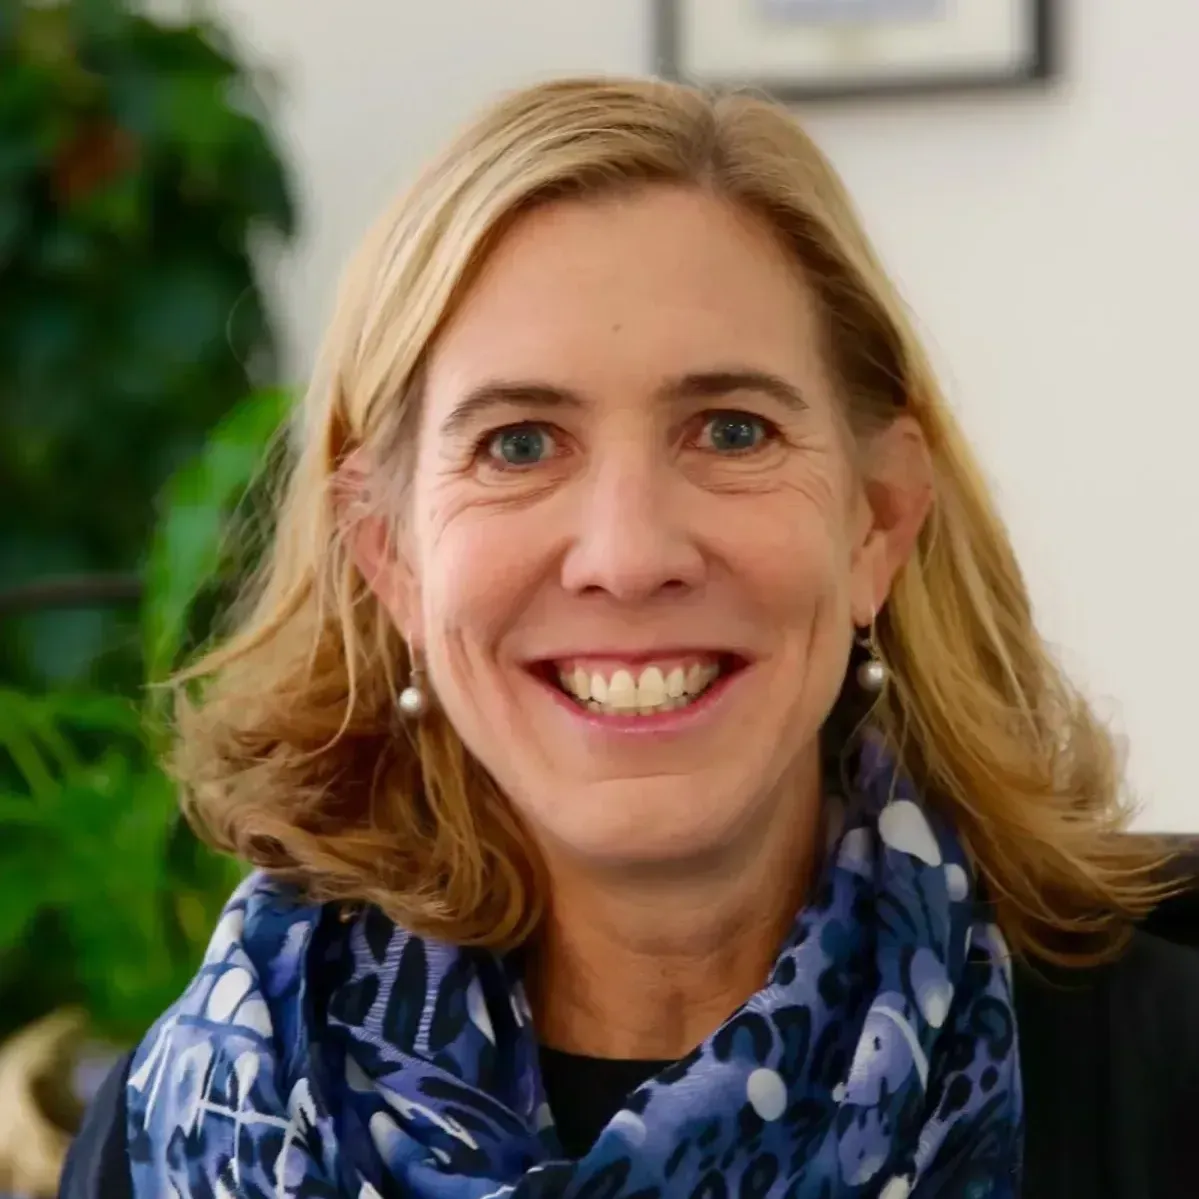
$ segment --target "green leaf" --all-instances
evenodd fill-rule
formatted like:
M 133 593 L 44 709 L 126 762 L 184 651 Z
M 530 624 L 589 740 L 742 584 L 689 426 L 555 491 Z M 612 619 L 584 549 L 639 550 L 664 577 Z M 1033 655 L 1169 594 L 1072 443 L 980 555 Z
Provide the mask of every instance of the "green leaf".
M 50 818 L 44 810 L 32 803 L 28 797 L 0 794 L 0 826 L 8 834 L 20 829 L 44 829 L 50 824 Z
M 48 899 L 50 877 L 43 868 L 42 855 L 29 852 L 30 847 L 25 837 L 17 838 L 14 834 L 14 823 L 6 819 L 8 808 L 19 803 L 0 796 L 0 827 L 5 829 L 6 849 L 15 842 L 22 852 L 6 852 L 1 859 L 4 868 L 0 870 L 0 953 L 3 953 L 20 941 L 32 924 L 39 910 Z
M 163 512 L 149 554 L 143 615 L 144 654 L 150 681 L 162 681 L 176 665 L 185 646 L 189 615 L 198 596 L 214 581 L 220 566 L 230 516 L 265 463 L 267 450 L 281 426 L 291 402 L 290 392 L 273 388 L 250 395 L 217 427 L 200 456 L 177 473 L 165 491 Z
M 180 963 L 171 951 L 165 920 L 168 909 L 164 901 L 174 887 L 165 869 L 166 845 L 175 810 L 173 787 L 161 772 L 152 767 L 139 768 L 117 755 L 109 755 L 63 794 L 64 826 L 68 821 L 73 831 L 61 846 L 72 874 L 89 880 L 91 888 L 104 895 L 104 904 L 91 903 L 77 886 L 59 898 L 60 914 L 68 929 L 75 972 L 88 997 L 88 1009 L 110 1028 L 143 1029 L 181 988 Z
M 30 62 L 40 66 L 61 70 L 73 61 L 74 43 L 70 22 L 70 13 L 62 6 L 26 5 L 18 34 L 22 56 Z
M 150 668 L 161 677 L 187 645 L 204 637 L 236 567 L 226 550 L 227 525 L 288 405 L 281 392 L 253 398 L 217 430 L 212 448 L 163 488 L 257 380 L 274 378 L 278 349 L 253 250 L 263 232 L 287 233 L 293 218 L 290 187 L 257 78 L 239 59 L 227 21 L 201 25 L 198 11 L 165 22 L 129 0 L 0 0 L 0 440 L 0 574 L 9 585 L 71 573 L 128 572 L 149 560 L 150 596 L 145 612 L 94 606 L 14 614 L 0 624 L 0 918 L 0 1040 L 19 1023 L 67 1003 L 82 1002 L 99 1030 L 135 1038 L 184 987 L 240 868 L 203 847 L 179 817 L 174 786 L 158 763 L 154 710 L 144 710 L 143 640 L 157 649 Z M 150 548 L 152 520 L 164 521 Z
M 41 703 L 48 719 L 67 724 L 78 730 L 122 735 L 132 740 L 139 738 L 144 730 L 142 718 L 134 704 L 122 696 L 81 692 L 77 693 L 53 693 L 45 697 Z
M 124 239 L 136 238 L 145 228 L 148 200 L 145 180 L 137 170 L 128 170 L 105 185 L 89 193 L 75 205 L 75 215 L 91 229 L 98 229 Z
M 78 769 L 79 761 L 74 749 L 59 723 L 43 702 L 35 701 L 30 707 L 29 718 L 29 728 L 45 751 L 57 775 L 68 776 L 74 771 Z
M 2 691 L 0 695 L 0 748 L 7 752 L 23 784 L 33 797 L 43 801 L 52 798 L 56 790 L 55 777 L 36 732 L 37 717 L 36 700 L 12 691 Z

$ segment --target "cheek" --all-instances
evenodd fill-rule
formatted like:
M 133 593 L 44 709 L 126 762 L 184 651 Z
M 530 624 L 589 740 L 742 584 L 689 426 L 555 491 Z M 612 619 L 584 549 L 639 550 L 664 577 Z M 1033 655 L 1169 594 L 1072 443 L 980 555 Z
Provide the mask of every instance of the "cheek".
M 441 641 L 460 645 L 466 652 L 496 644 L 520 614 L 531 590 L 537 585 L 538 563 L 544 556 L 538 545 L 538 523 L 523 515 L 484 506 L 457 503 L 452 495 L 442 499 L 434 494 L 421 514 L 420 576 L 423 614 L 430 653 L 436 653 L 432 642 Z
M 848 619 L 850 571 L 843 544 L 823 524 L 801 520 L 794 521 L 784 534 L 757 548 L 753 570 L 755 592 L 768 608 L 764 616 L 784 637 L 812 649 L 811 641 L 830 623 L 839 624 Z
M 728 556 L 761 600 L 768 604 L 777 623 L 807 625 L 814 616 L 814 609 L 848 604 L 848 587 L 854 547 L 850 507 L 840 481 L 829 473 L 812 471 L 796 478 L 769 497 L 755 496 L 751 511 L 733 514 L 727 524 Z
M 804 731 L 805 736 L 825 721 L 843 686 L 853 642 L 851 551 L 844 521 L 831 518 L 840 510 L 812 504 L 791 504 L 788 518 L 777 522 L 769 537 L 764 535 L 754 549 L 755 569 L 753 589 L 760 602 L 766 601 L 771 606 L 761 612 L 762 624 L 777 631 L 777 669 L 768 676 L 766 707 L 778 713 L 788 729 Z

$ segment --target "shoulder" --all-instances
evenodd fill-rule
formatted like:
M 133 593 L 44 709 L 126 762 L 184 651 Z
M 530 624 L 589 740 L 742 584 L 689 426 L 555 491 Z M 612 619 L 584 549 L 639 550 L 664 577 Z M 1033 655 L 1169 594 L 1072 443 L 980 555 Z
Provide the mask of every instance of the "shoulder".
M 1106 984 L 1121 1001 L 1137 1005 L 1142 1009 L 1160 1004 L 1199 1025 L 1199 959 L 1199 948 L 1146 932 L 1136 931 L 1123 955 L 1105 968 Z
M 1023 963 L 1014 972 L 1026 1120 L 1026 1199 L 1080 1195 L 1165 1199 L 1194 1193 L 1182 1183 L 1186 1153 L 1199 1135 L 1199 950 L 1138 931 L 1118 959 L 1100 966 L 1067 970 Z
M 118 1062 L 105 1079 L 85 1113 L 82 1123 L 70 1146 L 59 1182 L 58 1199 L 129 1199 L 132 1195 L 132 1180 L 127 1150 L 125 1092 L 131 1055 L 127 1055 Z
M 320 906 L 303 903 L 294 891 L 260 874 L 252 874 L 237 889 L 222 912 L 198 972 L 180 999 L 156 1022 L 133 1056 L 128 1091 L 131 1119 L 163 1120 L 164 1084 L 174 1080 L 184 1089 L 180 1101 L 189 1102 L 190 1078 L 197 1070 L 210 1076 L 215 1065 L 249 1071 L 249 1054 L 255 1059 L 254 1076 L 261 1077 L 265 1069 L 284 1074 L 301 1050 L 305 1032 L 302 1021 L 308 949 L 324 912 Z
M 326 911 L 320 905 L 306 904 L 293 890 L 257 873 L 241 884 L 224 907 L 200 967 L 184 994 L 160 1017 L 134 1051 L 112 1073 L 86 1115 L 83 1130 L 72 1151 L 60 1194 L 66 1199 L 165 1193 L 166 1162 L 158 1159 L 176 1130 L 195 1128 L 201 1108 L 211 1108 L 215 1095 L 241 1094 L 241 1088 L 254 1087 L 256 1103 L 265 1109 L 287 1110 L 288 1081 L 305 1049 L 303 1018 L 307 955 L 312 938 Z
M 1108 1044 L 1091 1046 L 1092 1051 L 1108 1048 L 1117 1059 L 1129 1052 L 1158 1061 L 1168 1076 L 1199 1079 L 1199 949 L 1138 930 L 1118 958 L 1102 965 L 1071 970 L 1024 964 L 1016 969 L 1017 1004 L 1022 1024 L 1034 1035 L 1040 1025 L 1054 1025 L 1055 1033 L 1083 1037 L 1102 1036 Z
M 1185 1094 L 1187 1104 L 1199 1097 L 1199 949 L 1138 931 L 1123 956 L 1107 968 L 1103 984 L 1107 992 L 1108 1026 L 1116 1068 L 1144 1078 L 1146 1086 L 1170 1085 L 1170 1092 L 1181 1102 Z
M 154 1045 L 167 1035 L 191 1028 L 211 1043 L 231 1038 L 273 1044 L 286 1052 L 287 1037 L 295 1032 L 289 1018 L 302 996 L 308 947 L 324 911 L 319 905 L 305 904 L 293 890 L 261 874 L 252 874 L 238 887 L 222 911 L 196 975 L 182 996 L 156 1023 L 134 1056 L 133 1077 L 155 1055 Z
M 1110 963 L 1081 972 L 1076 986 L 1089 988 L 1102 997 L 1114 1034 L 1167 1042 L 1177 1063 L 1194 1066 L 1199 1055 L 1199 949 L 1138 930 L 1120 956 Z

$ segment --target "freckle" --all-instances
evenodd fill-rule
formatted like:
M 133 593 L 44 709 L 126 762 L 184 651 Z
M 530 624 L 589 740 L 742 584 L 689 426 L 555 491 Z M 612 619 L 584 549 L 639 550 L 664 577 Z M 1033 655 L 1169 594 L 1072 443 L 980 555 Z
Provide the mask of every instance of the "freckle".
M 612 326 L 612 333 L 619 333 L 623 330 L 623 325 L 618 322 Z

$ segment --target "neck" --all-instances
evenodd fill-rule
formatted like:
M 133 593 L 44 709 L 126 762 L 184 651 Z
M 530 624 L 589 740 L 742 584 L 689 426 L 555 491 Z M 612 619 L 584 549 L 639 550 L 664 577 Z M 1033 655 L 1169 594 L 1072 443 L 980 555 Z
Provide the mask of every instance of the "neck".
M 530 958 L 526 982 L 541 1043 L 563 1051 L 605 1058 L 663 1061 L 679 1059 L 714 1032 L 749 997 L 764 986 L 783 941 L 806 894 L 813 869 L 820 810 L 819 770 L 808 786 L 790 794 L 766 833 L 693 870 L 674 865 L 667 871 L 640 870 L 635 877 L 600 877 L 584 871 L 552 871 L 551 908 Z

